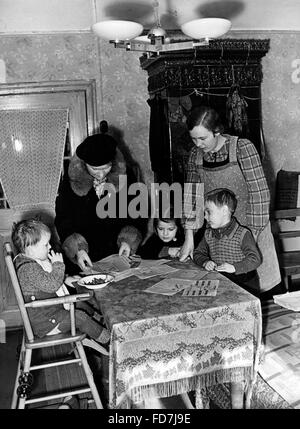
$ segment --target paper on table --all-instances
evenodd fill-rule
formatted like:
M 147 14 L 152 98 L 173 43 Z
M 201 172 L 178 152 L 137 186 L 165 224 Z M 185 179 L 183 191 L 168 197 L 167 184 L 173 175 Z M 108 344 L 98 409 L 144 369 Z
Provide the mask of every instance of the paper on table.
M 161 265 L 159 266 L 145 267 L 137 268 L 135 273 L 134 274 L 140 279 L 146 279 L 155 276 L 161 275 L 168 274 L 172 272 L 176 272 L 178 269 L 171 267 L 167 265 Z
M 150 259 L 142 259 L 140 264 L 139 267 L 139 268 L 146 267 L 151 267 L 160 265 L 166 263 L 171 261 L 168 259 L 158 259 L 154 260 Z
M 109 256 L 98 261 L 93 264 L 93 269 L 103 272 L 109 271 L 120 272 L 124 271 L 131 268 L 130 264 L 128 260 L 125 256 L 121 256 L 117 254 L 113 254 Z
M 153 293 L 172 296 L 173 295 L 181 291 L 187 287 L 190 286 L 191 282 L 190 280 L 167 278 L 168 279 L 164 279 L 148 288 L 144 290 L 144 292 Z
M 194 270 L 178 269 L 175 276 L 176 276 L 176 279 L 189 279 L 200 280 L 205 276 L 209 273 L 208 272 L 204 270 Z M 173 273 L 172 273 L 168 275 L 168 278 L 172 278 L 173 277 Z
M 112 273 L 114 278 L 114 282 L 117 282 L 124 279 L 129 277 L 133 275 L 135 275 L 137 268 L 130 268 L 132 269 L 125 270 L 121 272 L 114 272 Z
M 218 287 L 219 285 L 219 280 L 213 280 L 207 279 L 209 280 L 197 280 L 192 282 L 194 283 L 183 291 L 183 295 L 188 296 L 205 296 L 209 297 L 212 296 L 216 296 Z
M 288 292 L 284 294 L 278 295 L 274 295 L 273 298 L 275 303 L 283 307 L 293 311 L 300 311 L 300 291 L 296 291 L 294 292 Z

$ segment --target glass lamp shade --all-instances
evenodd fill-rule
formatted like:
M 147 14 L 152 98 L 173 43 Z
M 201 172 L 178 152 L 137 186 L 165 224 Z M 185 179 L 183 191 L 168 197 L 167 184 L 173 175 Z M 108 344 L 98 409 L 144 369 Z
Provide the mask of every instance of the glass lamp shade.
M 132 21 L 118 20 L 108 20 L 102 21 L 96 23 L 92 25 L 92 31 L 99 37 L 103 39 L 111 41 L 111 40 L 116 41 L 129 40 L 134 38 L 140 35 L 143 30 L 143 26 L 140 24 Z
M 202 19 L 196 19 L 182 24 L 181 29 L 183 33 L 190 37 L 194 39 L 211 38 L 216 38 L 221 36 L 228 32 L 231 27 L 231 23 L 229 20 L 220 18 L 204 18 Z

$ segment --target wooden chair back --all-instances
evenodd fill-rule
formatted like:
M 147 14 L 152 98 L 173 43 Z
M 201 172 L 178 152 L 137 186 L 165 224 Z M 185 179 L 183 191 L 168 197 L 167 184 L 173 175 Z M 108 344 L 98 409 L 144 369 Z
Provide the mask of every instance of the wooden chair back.
M 290 239 L 300 237 L 300 229 L 294 228 L 287 230 L 282 231 L 279 224 L 277 226 L 277 230 L 274 235 L 277 239 L 277 245 L 279 263 L 281 269 L 286 290 L 289 290 L 291 285 L 292 275 L 300 274 L 300 246 L 298 250 L 286 250 L 283 241 L 286 239 Z M 293 208 L 291 209 L 287 209 L 275 210 L 273 214 L 273 218 L 276 222 L 283 220 L 295 220 L 296 216 L 300 216 L 300 208 Z
M 17 302 L 19 308 L 27 338 L 30 343 L 34 340 L 34 336 L 33 331 L 31 327 L 30 320 L 28 315 L 20 285 L 18 279 L 15 268 L 13 260 L 14 256 L 10 243 L 6 242 L 4 245 L 4 251 L 6 264 L 14 290 Z

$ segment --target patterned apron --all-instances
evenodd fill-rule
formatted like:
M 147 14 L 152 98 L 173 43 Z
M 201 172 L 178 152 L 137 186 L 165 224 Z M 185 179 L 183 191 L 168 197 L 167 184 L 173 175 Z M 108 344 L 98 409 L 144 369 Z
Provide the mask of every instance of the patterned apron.
M 231 137 L 229 147 L 229 160 L 227 164 L 214 168 L 209 168 L 203 167 L 203 158 L 199 157 L 198 169 L 202 183 L 204 183 L 204 191 L 205 193 L 220 187 L 229 189 L 235 193 L 238 203 L 235 215 L 241 225 L 247 226 L 247 217 L 248 193 L 247 184 L 238 163 L 236 153 L 238 137 Z M 259 235 L 257 239 L 257 245 L 261 253 L 263 261 L 257 270 L 260 282 L 260 292 L 266 292 L 278 284 L 281 280 L 280 272 L 273 236 L 271 230 L 270 220 Z

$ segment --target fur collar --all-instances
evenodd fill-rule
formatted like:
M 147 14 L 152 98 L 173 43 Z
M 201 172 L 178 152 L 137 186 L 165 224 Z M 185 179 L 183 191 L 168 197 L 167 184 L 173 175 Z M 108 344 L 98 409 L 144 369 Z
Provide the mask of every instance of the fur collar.
M 79 196 L 83 196 L 87 194 L 93 186 L 93 178 L 88 172 L 84 161 L 77 157 L 76 152 L 71 159 L 68 169 L 68 173 L 71 187 L 74 193 Z M 113 161 L 112 168 L 110 172 L 107 177 L 107 182 L 113 184 L 117 190 L 118 193 L 119 189 L 119 175 L 126 174 L 126 164 L 123 156 L 120 150 L 117 147 L 115 159 Z

